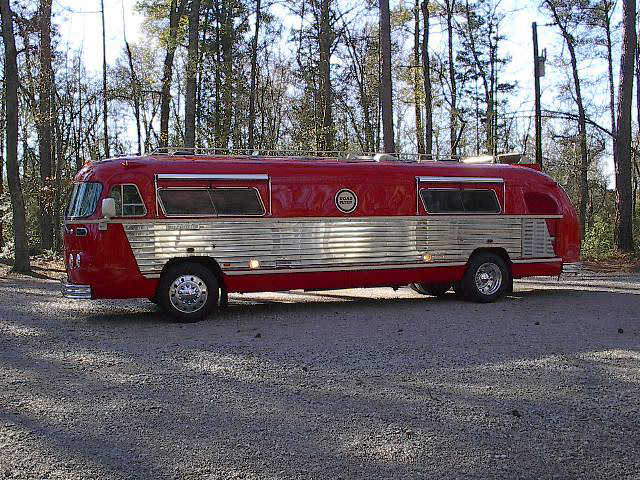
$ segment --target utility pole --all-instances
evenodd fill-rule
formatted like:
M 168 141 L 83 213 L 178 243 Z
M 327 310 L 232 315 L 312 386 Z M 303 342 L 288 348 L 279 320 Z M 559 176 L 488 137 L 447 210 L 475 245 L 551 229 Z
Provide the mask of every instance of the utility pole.
M 108 114 L 107 91 L 107 72 L 106 49 L 105 15 L 104 6 L 104 0 L 101 0 L 102 37 L 103 55 L 103 112 L 104 136 L 105 158 L 110 158 L 108 129 Z
M 535 132 L 536 154 L 536 163 L 542 168 L 543 164 L 542 153 L 542 136 L 541 113 L 541 101 L 540 78 L 545 75 L 545 68 L 546 52 L 541 56 L 539 55 L 537 29 L 537 23 L 533 22 L 532 26 L 533 32 L 534 67 L 535 95 Z

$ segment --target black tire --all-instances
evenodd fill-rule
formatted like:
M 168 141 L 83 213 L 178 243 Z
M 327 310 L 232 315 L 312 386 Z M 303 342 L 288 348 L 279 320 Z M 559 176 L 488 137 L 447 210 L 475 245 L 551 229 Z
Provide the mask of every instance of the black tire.
M 410 289 L 411 288 L 418 293 L 425 295 L 429 295 L 437 297 L 443 297 L 449 290 L 453 285 L 449 283 L 415 283 L 410 285 Z
M 512 282 L 512 278 L 510 269 L 504 260 L 499 256 L 495 254 L 487 252 L 478 254 L 473 256 L 468 263 L 464 276 L 460 284 L 461 291 L 466 299 L 472 301 L 480 303 L 487 303 L 492 302 L 500 298 L 507 293 Z
M 159 283 L 156 297 L 163 310 L 170 314 L 178 321 L 187 323 L 199 321 L 209 315 L 218 304 L 219 283 L 215 275 L 207 268 L 197 263 L 185 262 L 169 268 L 162 276 Z M 182 293 L 178 292 L 182 286 Z

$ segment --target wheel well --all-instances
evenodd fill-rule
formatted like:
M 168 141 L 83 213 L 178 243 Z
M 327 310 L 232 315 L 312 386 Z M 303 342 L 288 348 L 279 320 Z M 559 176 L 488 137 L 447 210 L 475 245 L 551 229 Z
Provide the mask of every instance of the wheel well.
M 187 262 L 200 264 L 211 271 L 216 277 L 222 290 L 226 290 L 223 273 L 219 265 L 216 260 L 210 257 L 177 257 L 171 259 L 165 264 L 161 273 L 161 276 L 170 268 L 178 264 Z
M 512 264 L 509 256 L 507 252 L 504 248 L 498 247 L 492 248 L 478 248 L 471 253 L 470 259 L 476 255 L 482 253 L 492 253 L 497 255 L 503 259 L 510 269 Z

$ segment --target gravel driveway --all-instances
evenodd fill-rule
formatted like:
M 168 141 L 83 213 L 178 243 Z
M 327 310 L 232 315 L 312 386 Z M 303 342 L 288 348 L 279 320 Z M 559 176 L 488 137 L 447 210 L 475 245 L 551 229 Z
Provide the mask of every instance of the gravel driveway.
M 231 295 L 229 308 L 220 316 L 191 326 L 169 323 L 149 302 L 75 302 L 61 299 L 54 281 L 13 276 L 0 279 L 0 478 L 175 478 L 196 479 L 257 478 L 369 479 L 390 478 L 640 478 L 640 275 L 591 275 L 516 283 L 515 295 L 494 304 L 482 305 L 423 297 L 407 289 L 372 289 L 307 293 Z

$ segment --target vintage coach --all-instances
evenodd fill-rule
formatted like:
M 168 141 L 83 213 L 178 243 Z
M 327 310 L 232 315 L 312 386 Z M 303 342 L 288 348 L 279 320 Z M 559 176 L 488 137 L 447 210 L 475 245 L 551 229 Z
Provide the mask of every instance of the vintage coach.
M 182 321 L 199 320 L 225 301 L 227 293 L 410 285 L 419 293 L 440 296 L 452 288 L 471 301 L 490 302 L 511 291 L 513 279 L 531 276 L 558 276 L 566 266 L 579 261 L 580 231 L 576 213 L 564 191 L 553 179 L 530 166 L 495 163 L 477 164 L 458 162 L 408 162 L 384 155 L 332 157 L 201 155 L 180 152 L 88 162 L 77 175 L 65 218 L 65 252 L 67 276 L 61 286 L 67 298 L 98 299 L 149 298 Z

